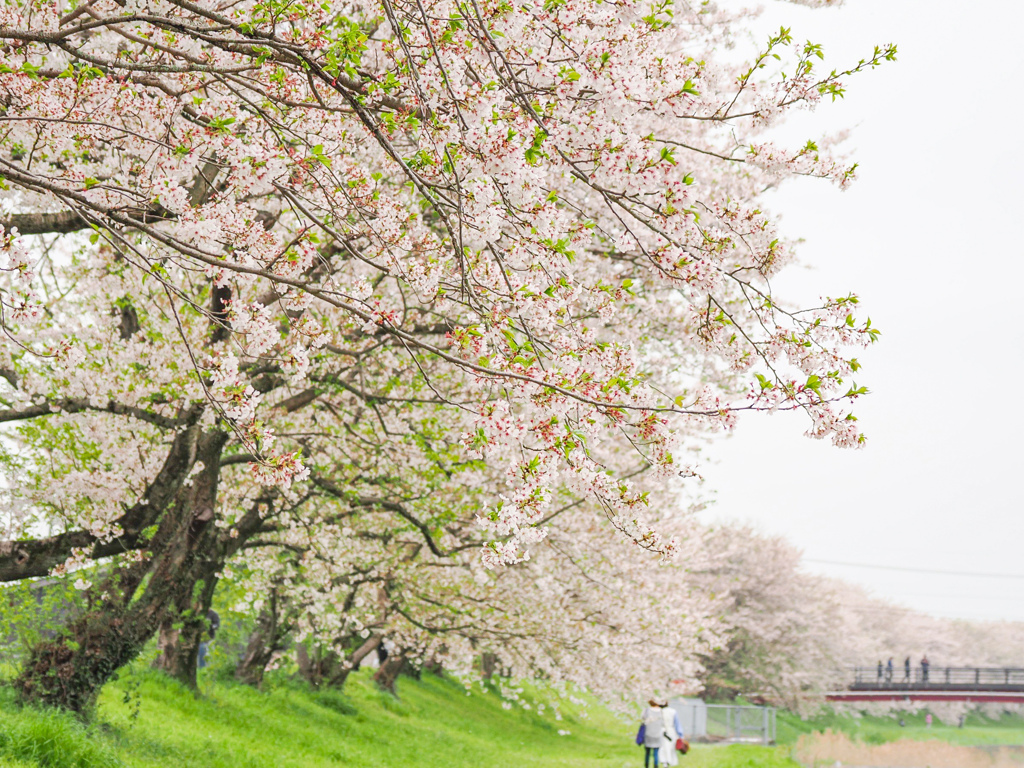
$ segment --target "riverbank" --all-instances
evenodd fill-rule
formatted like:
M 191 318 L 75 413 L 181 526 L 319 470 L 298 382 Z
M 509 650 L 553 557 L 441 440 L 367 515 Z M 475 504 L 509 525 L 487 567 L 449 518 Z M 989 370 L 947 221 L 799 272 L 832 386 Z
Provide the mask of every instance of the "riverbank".
M 792 750 L 792 758 L 807 768 L 833 768 L 837 766 L 864 768 L 1021 768 L 1024 764 L 1024 746 L 969 746 L 934 740 L 929 741 L 903 740 L 880 744 L 868 744 L 852 740 L 845 734 L 828 732 L 802 735 Z
M 94 724 L 86 728 L 66 714 L 17 708 L 10 689 L 0 689 L 0 768 L 378 768 L 396 766 L 423 768 L 524 768 L 554 766 L 569 768 L 623 768 L 642 765 L 642 751 L 632 743 L 636 728 L 595 703 L 585 707 L 564 703 L 541 691 L 531 695 L 528 709 L 517 705 L 507 708 L 495 693 L 475 687 L 469 691 L 455 681 L 430 675 L 399 680 L 399 698 L 377 691 L 367 673 L 353 674 L 343 693 L 319 691 L 281 677 L 271 680 L 265 692 L 223 680 L 202 679 L 199 698 L 158 673 L 145 670 L 126 674 L 104 689 Z M 725 748 L 697 747 L 685 761 L 692 768 L 798 768 L 783 749 L 734 745 Z M 557 703 L 561 720 L 553 713 Z
M 422 768 L 534 768 L 640 768 L 643 752 L 632 744 L 636 726 L 593 702 L 585 707 L 568 703 L 543 690 L 529 692 L 528 708 L 503 701 L 495 692 L 427 674 L 420 680 L 400 678 L 398 698 L 378 691 L 365 671 L 352 676 L 343 693 L 315 690 L 282 674 L 271 675 L 263 692 L 211 674 L 202 679 L 199 697 L 163 676 L 141 667 L 105 687 L 93 722 L 88 728 L 66 714 L 18 708 L 11 689 L 0 688 L 0 768 L 376 768 L 399 766 Z M 693 768 L 797 768 L 819 764 L 917 766 L 906 755 L 941 753 L 948 744 L 1024 744 L 1024 721 L 1017 717 L 991 721 L 974 714 L 964 729 L 924 726 L 924 714 L 905 715 L 906 728 L 889 718 L 828 714 L 806 721 L 780 711 L 778 747 L 696 745 L 681 764 Z M 1001 762 L 940 762 L 934 757 L 930 768 L 1004 768 Z M 849 762 L 878 758 L 904 762 Z M 864 752 L 884 745 L 889 751 Z

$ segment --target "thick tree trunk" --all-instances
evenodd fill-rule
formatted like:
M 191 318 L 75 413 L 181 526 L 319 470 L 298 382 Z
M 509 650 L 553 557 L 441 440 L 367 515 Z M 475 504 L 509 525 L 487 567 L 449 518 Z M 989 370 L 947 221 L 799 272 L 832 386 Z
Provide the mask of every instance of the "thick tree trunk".
M 259 629 L 250 638 L 245 651 L 235 670 L 235 677 L 239 682 L 256 687 L 260 687 L 267 667 L 276 649 L 272 645 Z
M 397 652 L 392 652 L 374 675 L 374 681 L 381 690 L 397 695 L 396 690 L 396 682 L 405 665 L 406 661 L 404 654 Z
M 257 687 L 261 685 L 267 666 L 275 653 L 282 648 L 283 641 L 288 631 L 288 620 L 282 620 L 280 608 L 280 598 L 276 587 L 271 590 L 270 598 L 258 618 L 253 632 L 249 639 L 246 649 L 235 671 L 235 676 L 238 681 Z
M 220 567 L 245 539 L 245 534 L 233 539 L 209 525 L 216 500 L 220 453 L 228 436 L 219 431 L 207 433 L 200 440 L 194 457 L 205 466 L 194 478 L 191 486 L 182 487 L 177 499 L 161 517 L 150 547 L 152 558 L 115 568 L 87 610 L 61 637 L 41 643 L 32 652 L 16 684 L 23 700 L 61 707 L 82 713 L 90 708 L 103 684 L 122 666 L 136 657 L 150 638 L 168 621 L 182 621 L 182 616 L 201 617 L 183 623 L 175 639 L 165 638 L 165 649 L 174 651 L 165 657 L 167 668 L 186 683 L 195 684 L 195 662 L 199 636 L 195 629 L 205 626 L 205 616 Z
M 181 623 L 173 614 L 163 620 L 159 628 L 157 644 L 158 654 L 153 663 L 153 667 L 178 680 L 187 686 L 193 688 L 197 687 L 197 674 L 198 648 L 205 635 L 205 624 L 197 626 L 195 622 Z
M 297 651 L 297 662 L 300 674 L 311 685 L 316 688 L 331 680 L 342 672 L 341 660 L 335 652 L 316 646 L 311 649 L 305 645 L 300 645 Z
M 161 624 L 158 637 L 158 646 L 160 653 L 153 665 L 193 690 L 197 688 L 197 669 L 199 646 L 203 641 L 209 639 L 209 627 L 207 615 L 212 605 L 213 596 L 218 580 L 216 574 L 222 568 L 225 557 L 201 558 L 201 552 L 196 552 L 193 587 L 189 592 L 180 591 L 173 600 Z
M 126 619 L 120 612 L 100 609 L 89 611 L 73 623 L 61 637 L 43 642 L 34 648 L 16 683 L 22 700 L 60 707 L 82 714 L 91 710 L 99 690 L 118 668 L 136 656 L 152 632 L 149 628 Z
M 497 658 L 495 654 L 490 652 L 483 652 L 480 660 L 481 668 L 481 678 L 488 681 L 492 679 L 497 670 Z
M 296 661 L 300 676 L 308 682 L 314 687 L 318 687 L 321 681 L 321 679 L 315 668 L 315 660 L 311 657 L 308 649 L 305 644 L 300 644 L 296 650 Z

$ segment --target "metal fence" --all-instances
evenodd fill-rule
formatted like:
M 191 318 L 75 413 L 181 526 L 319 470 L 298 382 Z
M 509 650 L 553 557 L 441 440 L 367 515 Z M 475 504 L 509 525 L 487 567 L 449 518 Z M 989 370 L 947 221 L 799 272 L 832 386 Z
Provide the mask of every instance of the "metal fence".
M 776 709 L 771 707 L 740 705 L 709 705 L 698 699 L 677 699 L 671 703 L 679 715 L 684 732 L 690 739 L 700 741 L 731 742 L 771 744 L 776 740 Z
M 767 744 L 774 743 L 776 730 L 776 710 L 770 707 L 731 705 L 707 705 L 707 739 L 714 740 Z

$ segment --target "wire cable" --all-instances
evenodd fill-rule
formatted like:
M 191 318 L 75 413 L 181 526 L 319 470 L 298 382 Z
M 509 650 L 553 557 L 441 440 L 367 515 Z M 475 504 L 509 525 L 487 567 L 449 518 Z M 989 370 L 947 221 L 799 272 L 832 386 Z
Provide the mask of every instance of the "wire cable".
M 1006 574 L 960 571 L 953 571 L 904 567 L 837 561 L 804 558 L 803 562 L 818 564 L 843 566 L 869 569 L 942 575 L 987 578 L 1020 579 L 1024 579 L 1024 574 Z

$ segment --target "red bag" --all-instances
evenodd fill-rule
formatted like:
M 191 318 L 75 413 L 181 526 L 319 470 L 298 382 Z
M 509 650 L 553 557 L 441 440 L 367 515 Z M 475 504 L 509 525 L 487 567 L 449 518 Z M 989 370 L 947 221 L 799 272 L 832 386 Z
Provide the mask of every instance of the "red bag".
M 685 739 L 680 737 L 676 739 L 675 746 L 676 750 L 683 754 L 687 754 L 690 748 L 689 742 Z

